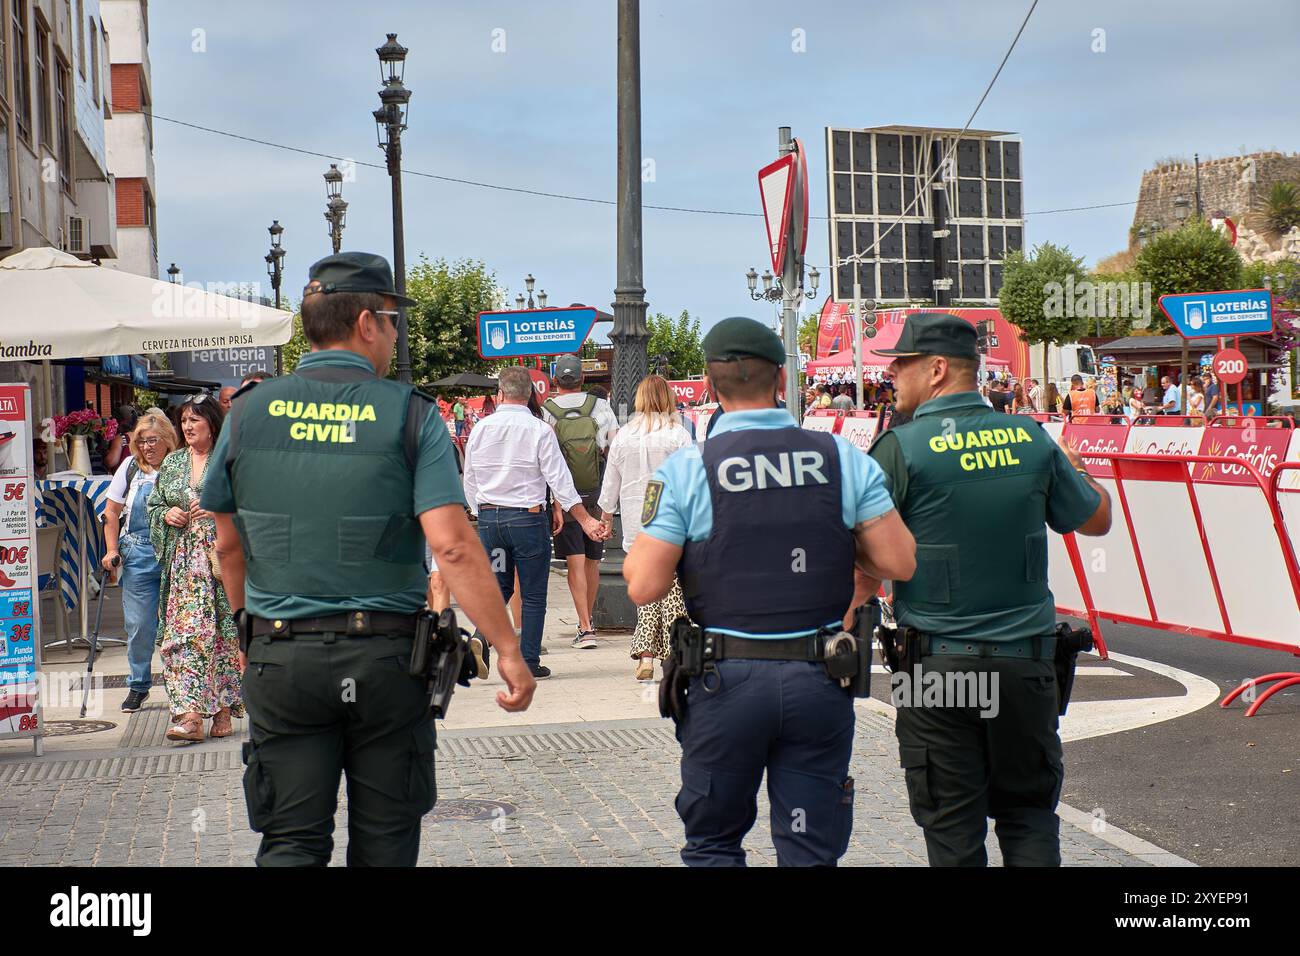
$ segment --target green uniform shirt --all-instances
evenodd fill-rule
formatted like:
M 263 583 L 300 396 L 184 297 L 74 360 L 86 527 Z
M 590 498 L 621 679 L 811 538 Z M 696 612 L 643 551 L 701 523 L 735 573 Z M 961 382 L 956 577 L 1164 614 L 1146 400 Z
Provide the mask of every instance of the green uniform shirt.
M 912 421 L 882 434 L 870 452 L 890 481 L 891 495 L 902 519 L 917 540 L 917 571 L 911 581 L 895 583 L 895 614 L 899 623 L 941 637 L 1005 641 L 1051 633 L 1055 624 L 1055 603 L 1047 582 L 1047 527 L 1058 533 L 1072 532 L 1087 521 L 1101 502 L 1099 495 L 1076 471 L 1054 440 L 1032 419 L 992 411 L 975 391 L 937 397 L 919 406 Z
M 294 619 L 359 609 L 412 613 L 425 606 L 425 587 L 409 587 L 390 594 L 366 596 L 363 608 L 357 597 L 349 595 L 307 597 L 265 593 L 246 581 L 245 607 L 258 617 Z M 453 447 L 447 429 L 435 411 L 437 406 L 430 402 L 430 413 L 422 425 L 418 447 L 418 460 L 413 485 L 413 511 L 415 515 L 448 504 L 465 504 Z M 230 431 L 223 428 L 214 449 L 201 500 L 202 507 L 215 513 L 236 514 L 240 506 L 235 498 L 227 459 Z M 309 353 L 300 360 L 299 369 L 328 366 L 361 368 L 374 373 L 373 366 L 362 355 L 346 350 L 327 350 Z

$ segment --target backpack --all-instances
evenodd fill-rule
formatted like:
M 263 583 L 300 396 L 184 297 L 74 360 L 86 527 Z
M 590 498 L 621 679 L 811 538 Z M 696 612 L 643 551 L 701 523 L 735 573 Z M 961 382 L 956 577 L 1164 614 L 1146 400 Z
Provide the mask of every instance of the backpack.
M 576 490 L 581 494 L 590 494 L 599 490 L 601 477 L 600 472 L 600 451 L 597 441 L 599 428 L 593 416 L 597 400 L 594 396 L 587 395 L 581 407 L 563 408 L 553 400 L 548 400 L 543 406 L 556 421 L 555 430 L 566 463 L 573 478 Z

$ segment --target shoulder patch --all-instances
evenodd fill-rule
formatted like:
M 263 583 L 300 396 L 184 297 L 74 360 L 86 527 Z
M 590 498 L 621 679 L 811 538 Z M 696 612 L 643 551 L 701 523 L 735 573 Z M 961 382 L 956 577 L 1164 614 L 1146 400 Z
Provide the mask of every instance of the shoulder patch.
M 664 484 L 662 480 L 652 479 L 647 482 L 641 517 L 641 524 L 645 526 L 649 525 L 657 514 L 658 509 L 661 502 Z

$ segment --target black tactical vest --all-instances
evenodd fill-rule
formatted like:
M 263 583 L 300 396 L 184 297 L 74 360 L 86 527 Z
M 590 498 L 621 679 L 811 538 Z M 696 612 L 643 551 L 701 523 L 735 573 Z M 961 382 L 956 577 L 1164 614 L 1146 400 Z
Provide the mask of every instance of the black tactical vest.
M 809 631 L 844 617 L 853 596 L 855 547 L 853 534 L 843 521 L 839 453 L 832 436 L 792 427 L 772 429 L 738 429 L 710 438 L 701 450 L 712 506 L 712 533 L 705 541 L 685 543 L 680 569 L 687 610 L 698 625 L 760 635 Z

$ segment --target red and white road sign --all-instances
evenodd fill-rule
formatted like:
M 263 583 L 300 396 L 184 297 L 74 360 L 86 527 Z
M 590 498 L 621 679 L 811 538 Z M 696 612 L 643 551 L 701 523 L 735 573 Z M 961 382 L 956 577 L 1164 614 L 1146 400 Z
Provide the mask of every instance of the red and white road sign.
M 780 276 L 783 270 L 796 184 L 798 178 L 796 170 L 796 155 L 792 153 L 781 157 L 759 171 L 758 178 L 771 256 L 773 274 Z
M 1247 376 L 1248 371 L 1246 358 L 1242 352 L 1234 348 L 1226 348 L 1216 353 L 1212 361 L 1212 366 L 1214 373 L 1221 382 L 1230 385 L 1240 384 Z
M 808 178 L 806 155 L 802 142 L 799 138 L 795 138 L 796 173 L 795 196 L 792 212 L 793 224 L 793 234 L 797 247 L 797 254 L 800 259 L 805 255 L 808 233 L 808 219 L 809 215 Z
M 536 391 L 539 403 L 544 402 L 548 399 L 551 386 L 551 382 L 549 377 L 545 372 L 535 368 L 529 367 L 528 371 L 530 375 L 535 392 Z

